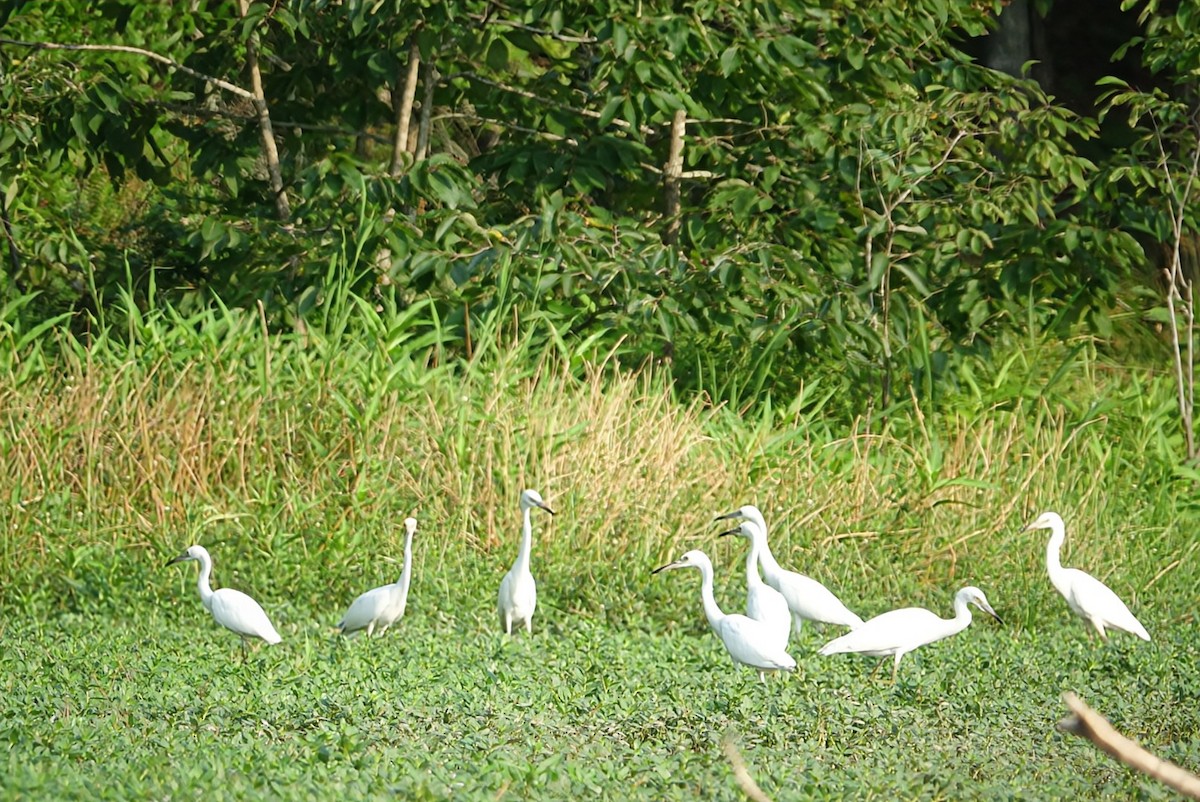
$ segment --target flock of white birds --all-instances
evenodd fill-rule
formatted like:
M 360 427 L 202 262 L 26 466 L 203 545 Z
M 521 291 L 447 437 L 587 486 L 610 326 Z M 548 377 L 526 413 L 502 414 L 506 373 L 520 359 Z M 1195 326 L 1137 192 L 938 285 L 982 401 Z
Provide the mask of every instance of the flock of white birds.
M 959 633 L 972 622 L 971 604 L 1002 622 L 980 589 L 968 585 L 954 596 L 954 618 L 944 620 L 929 610 L 911 607 L 889 611 L 864 622 L 819 581 L 781 567 L 768 547 L 766 522 L 757 507 L 748 505 L 715 519 L 740 522 L 719 536 L 737 535 L 748 540 L 746 614 L 724 614 L 714 598 L 714 566 L 704 551 L 690 550 L 675 561 L 654 570 L 654 574 L 673 569 L 694 568 L 700 572 L 702 606 L 710 628 L 719 637 L 736 666 L 745 666 L 757 672 L 764 683 L 768 672 L 796 670 L 797 663 L 787 650 L 792 631 L 799 632 L 805 621 L 847 627 L 851 631 L 821 646 L 820 654 L 856 653 L 893 659 L 893 683 L 902 657 L 919 647 Z M 1120 599 L 1107 585 L 1081 570 L 1061 567 L 1060 554 L 1065 538 L 1065 523 L 1056 512 L 1045 512 L 1024 530 L 1050 529 L 1045 560 L 1050 580 L 1074 612 L 1091 624 L 1103 641 L 1107 629 L 1116 629 L 1149 641 L 1151 636 Z M 170 562 L 199 561 L 198 589 L 202 602 L 218 624 L 241 636 L 243 649 L 250 638 L 276 644 L 282 639 L 259 604 L 247 594 L 229 588 L 211 589 L 212 558 L 204 547 L 195 545 Z M 500 623 L 507 635 L 522 624 L 530 634 L 537 601 L 536 584 L 530 568 L 533 508 L 555 514 L 536 490 L 525 490 L 519 499 L 523 520 L 522 538 L 515 562 L 500 583 L 497 605 Z M 403 568 L 398 582 L 366 591 L 353 601 L 336 628 L 342 634 L 382 635 L 404 615 L 411 578 L 412 544 L 418 521 L 407 517 Z

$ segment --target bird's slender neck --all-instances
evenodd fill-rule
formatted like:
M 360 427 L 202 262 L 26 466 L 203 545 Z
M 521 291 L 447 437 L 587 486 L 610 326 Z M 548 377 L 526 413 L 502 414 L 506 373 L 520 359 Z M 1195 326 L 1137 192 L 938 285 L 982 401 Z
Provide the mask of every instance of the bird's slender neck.
M 412 548 L 413 531 L 409 530 L 406 535 L 405 544 L 405 552 L 401 576 L 396 584 L 401 592 L 406 594 L 410 583 L 411 574 Z
M 698 567 L 702 575 L 702 583 L 701 592 L 704 611 L 710 627 L 715 629 L 725 616 L 715 601 L 714 590 L 713 569 L 711 564 L 700 563 Z
M 954 602 L 954 606 L 955 616 L 951 619 L 945 620 L 945 634 L 941 637 L 947 637 L 956 634 L 969 626 L 973 619 L 968 600 L 966 596 L 960 595 L 956 595 Z
M 213 591 L 210 584 L 210 577 L 212 569 L 212 563 L 211 559 L 207 554 L 203 554 L 200 559 L 200 570 L 197 585 L 200 597 L 205 608 L 211 610 L 212 599 Z
M 756 533 L 750 537 L 750 547 L 747 556 L 746 564 L 747 578 L 747 585 L 754 586 L 763 584 L 758 571 L 758 563 L 762 548 L 762 540 L 760 534 Z
M 753 539 L 752 552 L 757 547 L 757 556 L 763 567 L 764 572 L 769 576 L 781 572 L 781 568 L 771 552 L 767 538 L 767 527 L 762 515 L 750 517 L 752 521 L 758 525 L 759 536 Z
M 531 540 L 532 535 L 531 530 L 531 508 L 526 507 L 523 512 L 523 527 L 521 545 L 514 566 L 514 570 L 528 572 L 530 564 Z
M 1062 567 L 1060 557 L 1061 548 L 1065 539 L 1065 527 L 1054 523 L 1051 527 L 1051 536 L 1047 544 L 1046 555 L 1046 560 L 1048 572 L 1053 578 L 1063 570 Z

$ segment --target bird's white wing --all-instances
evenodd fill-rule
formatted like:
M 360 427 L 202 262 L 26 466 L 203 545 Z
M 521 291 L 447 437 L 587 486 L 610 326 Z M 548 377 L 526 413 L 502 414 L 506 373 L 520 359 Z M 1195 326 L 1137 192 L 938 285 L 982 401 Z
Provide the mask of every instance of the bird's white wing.
M 223 588 L 213 592 L 211 611 L 214 618 L 221 625 L 242 636 L 260 638 L 268 643 L 278 643 L 281 639 L 260 605 L 248 595 L 235 589 Z
M 1124 631 L 1149 641 L 1149 634 L 1124 603 L 1112 590 L 1101 581 L 1079 569 L 1065 569 L 1069 572 L 1070 594 L 1067 598 L 1069 604 L 1074 611 L 1086 618 L 1098 618 L 1106 626 Z
M 862 619 L 850 610 L 829 590 L 821 583 L 807 576 L 791 571 L 783 571 L 778 578 L 778 590 L 784 595 L 791 610 L 804 619 L 821 623 L 833 624 L 855 628 L 863 624 Z
M 534 579 L 530 573 L 517 573 L 510 569 L 501 582 L 498 600 L 498 607 L 502 616 L 507 612 L 512 612 L 516 617 L 521 618 L 528 614 L 532 614 L 536 604 L 536 585 Z
M 781 620 L 790 622 L 790 611 L 786 600 L 779 592 L 764 584 L 749 586 L 747 593 L 747 615 L 755 620 L 772 623 Z
M 796 666 L 795 660 L 778 644 L 778 638 L 769 626 L 742 615 L 727 615 L 721 621 L 717 632 L 731 656 L 739 663 L 759 669 L 770 670 L 793 670 Z
M 377 621 L 387 604 L 389 586 L 381 586 L 368 591 L 357 597 L 351 604 L 338 627 L 345 634 L 366 629 L 371 622 Z
M 904 608 L 884 613 L 869 620 L 845 635 L 831 641 L 821 648 L 819 654 L 826 655 L 840 653 L 860 653 L 878 656 L 891 654 L 900 649 L 909 649 L 924 642 L 920 637 L 920 633 L 932 630 L 944 621 L 930 611 L 923 608 Z

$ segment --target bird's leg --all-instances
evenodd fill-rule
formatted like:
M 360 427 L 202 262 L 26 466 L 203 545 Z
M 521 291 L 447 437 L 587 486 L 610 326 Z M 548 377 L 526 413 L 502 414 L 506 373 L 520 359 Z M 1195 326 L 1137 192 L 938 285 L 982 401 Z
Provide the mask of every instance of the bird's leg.
M 512 619 L 510 613 L 505 613 L 503 617 L 503 621 L 505 629 L 505 634 L 511 637 L 512 631 Z
M 886 657 L 878 661 L 876 666 L 871 675 L 871 679 L 874 680 L 882 667 L 886 662 Z
M 245 637 L 240 638 L 241 642 L 242 663 L 245 664 L 248 654 L 248 650 L 247 641 Z
M 373 635 L 375 626 L 375 622 L 373 621 L 368 622 L 366 630 L 367 637 L 369 638 Z
M 532 635 L 532 617 L 525 619 L 525 626 L 528 635 Z
M 897 653 L 895 658 L 892 675 L 892 684 L 896 685 L 898 667 L 901 659 L 903 655 L 901 653 Z
M 767 680 L 765 671 L 759 670 L 758 673 L 761 684 L 762 682 L 765 686 L 767 684 Z

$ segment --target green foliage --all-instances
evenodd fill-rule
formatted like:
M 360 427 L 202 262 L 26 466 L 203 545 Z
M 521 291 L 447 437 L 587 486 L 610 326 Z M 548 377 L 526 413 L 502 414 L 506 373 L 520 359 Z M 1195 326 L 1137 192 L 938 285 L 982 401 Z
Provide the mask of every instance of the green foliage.
M 86 17 L 90 43 L 138 45 L 234 85 L 243 81 L 247 39 L 255 37 L 294 219 L 277 221 L 251 103 L 195 76 L 128 53 L 33 51 L 6 44 L 4 93 L 17 122 L 0 137 L 0 173 L 8 176 L 8 203 L 26 263 L 17 285 L 42 291 L 48 309 L 109 307 L 127 289 L 142 304 L 152 275 L 162 300 L 190 312 L 213 301 L 264 312 L 272 330 L 294 329 L 326 293 L 331 252 L 349 259 L 351 290 L 389 306 L 429 301 L 462 355 L 501 304 L 567 351 L 616 355 L 625 365 L 666 364 L 679 388 L 744 406 L 773 393 L 787 406 L 814 380 L 836 392 L 824 408 L 845 418 L 917 399 L 937 405 L 966 366 L 994 360 L 994 349 L 1028 324 L 1066 334 L 1080 320 L 1107 337 L 1116 290 L 1143 256 L 1131 238 L 1114 227 L 1106 196 L 1094 192 L 1096 166 L 1075 152 L 1096 126 L 1063 110 L 1031 83 L 984 70 L 955 49 L 955 36 L 982 33 L 991 22 L 989 8 L 930 0 L 898 5 L 839 0 L 819 5 L 700 3 L 683 14 L 668 5 L 533 5 L 499 11 L 484 3 L 254 3 L 244 20 L 234 3 L 204 5 L 187 13 L 121 1 L 90 11 L 75 3 L 26 2 L 0 29 L 3 36 L 28 41 L 75 41 Z M 662 180 L 671 114 L 687 111 L 679 246 L 663 246 Z M 412 139 L 427 138 L 427 152 L 402 154 L 400 178 L 389 175 L 390 143 L 411 43 L 423 61 Z

